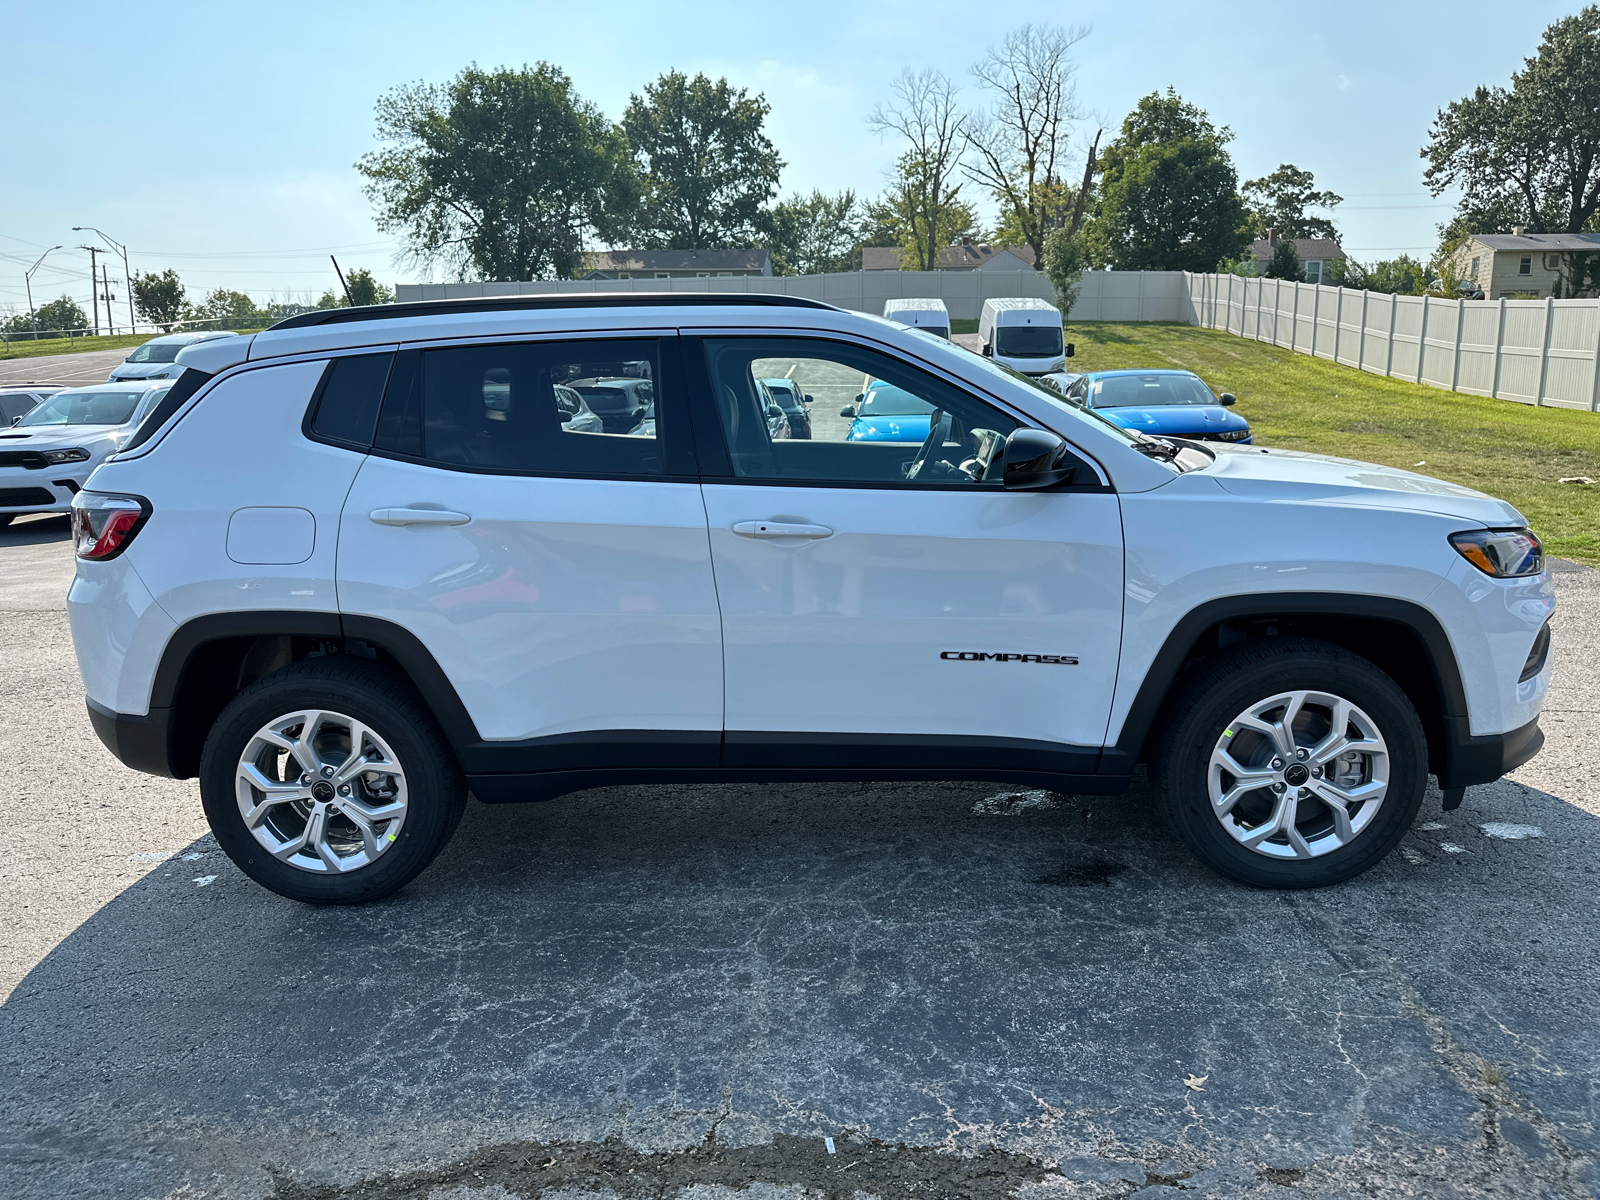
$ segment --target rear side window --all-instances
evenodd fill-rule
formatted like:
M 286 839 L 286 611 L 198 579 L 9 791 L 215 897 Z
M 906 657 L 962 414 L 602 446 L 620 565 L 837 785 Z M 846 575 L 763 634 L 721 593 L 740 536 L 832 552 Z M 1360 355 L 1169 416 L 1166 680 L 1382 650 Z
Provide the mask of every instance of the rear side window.
M 365 450 L 372 445 L 378 414 L 394 354 L 384 353 L 336 358 L 329 363 L 312 402 L 310 432 L 318 438 Z
M 625 340 L 559 341 L 442 348 L 403 356 L 404 366 L 390 386 L 376 443 L 379 449 L 460 469 L 541 474 L 651 475 L 663 473 L 657 391 L 661 378 L 659 347 L 653 339 Z

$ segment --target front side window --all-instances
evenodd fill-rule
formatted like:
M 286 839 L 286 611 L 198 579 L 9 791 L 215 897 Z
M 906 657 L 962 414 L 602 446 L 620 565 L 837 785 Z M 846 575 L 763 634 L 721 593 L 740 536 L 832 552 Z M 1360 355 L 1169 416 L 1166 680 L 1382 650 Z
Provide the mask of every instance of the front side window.
M 556 474 L 660 474 L 661 470 L 655 390 L 660 373 L 658 346 L 651 340 L 561 341 L 446 348 L 402 356 L 387 390 L 376 448 L 463 469 Z
M 707 340 L 708 368 L 735 475 L 748 478 L 807 481 L 1000 486 L 1003 444 L 1020 422 L 957 387 L 888 356 L 856 346 L 816 339 L 731 338 Z M 811 438 L 794 438 L 766 380 L 785 380 L 810 398 Z
M 1060 326 L 1040 325 L 1001 325 L 996 328 L 994 352 L 1001 357 L 1016 358 L 1049 358 L 1060 357 L 1064 351 L 1063 331 Z
M 135 391 L 67 391 L 59 393 L 24 416 L 20 427 L 77 425 L 122 425 L 132 418 L 141 401 L 148 394 L 146 388 Z

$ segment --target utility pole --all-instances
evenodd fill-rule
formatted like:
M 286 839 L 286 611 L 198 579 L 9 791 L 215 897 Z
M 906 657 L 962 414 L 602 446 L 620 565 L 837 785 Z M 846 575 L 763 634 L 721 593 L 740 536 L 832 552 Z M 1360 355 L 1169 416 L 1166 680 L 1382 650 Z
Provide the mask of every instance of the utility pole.
M 110 291 L 107 264 L 101 263 L 101 276 L 103 296 L 106 308 L 107 324 L 107 334 L 115 336 L 114 322 L 112 316 L 112 301 L 114 297 Z
M 94 332 L 97 337 L 99 332 L 98 272 L 98 264 L 96 256 L 100 253 L 109 253 L 109 251 L 90 245 L 81 245 L 77 248 L 90 252 L 91 258 L 91 270 L 90 274 L 91 294 L 93 309 Z
M 97 233 L 100 237 L 118 250 L 124 264 L 124 283 L 128 290 L 127 294 L 130 324 L 129 332 L 133 334 L 135 325 L 134 306 L 132 287 L 132 274 L 129 265 L 126 246 L 105 234 L 95 227 L 73 227 L 74 231 L 88 230 Z M 108 300 L 107 317 L 110 324 L 110 309 Z
M 47 255 L 55 250 L 64 248 L 58 245 L 46 250 L 39 258 L 32 267 L 25 271 L 25 286 L 27 293 L 32 328 L 36 341 L 38 332 L 37 315 L 31 299 L 31 275 L 37 271 Z

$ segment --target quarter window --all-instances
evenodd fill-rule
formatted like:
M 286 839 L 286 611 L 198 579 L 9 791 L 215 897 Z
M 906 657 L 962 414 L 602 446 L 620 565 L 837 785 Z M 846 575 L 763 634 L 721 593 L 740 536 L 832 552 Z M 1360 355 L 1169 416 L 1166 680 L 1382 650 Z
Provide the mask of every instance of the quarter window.
M 706 341 L 709 372 L 735 475 L 748 478 L 825 482 L 867 482 L 1000 487 L 1003 442 L 1019 422 L 960 389 L 890 357 L 848 344 L 809 339 L 733 338 Z M 792 427 L 773 390 L 788 384 L 809 400 L 809 438 Z
M 655 388 L 660 375 L 658 347 L 652 340 L 521 343 L 431 350 L 407 357 L 407 378 L 391 382 L 376 443 L 380 449 L 463 469 L 556 474 L 660 474 L 661 468 Z
M 384 354 L 340 357 L 331 361 L 318 388 L 311 425 L 312 432 L 323 438 L 362 449 L 371 447 L 380 405 L 394 354 Z

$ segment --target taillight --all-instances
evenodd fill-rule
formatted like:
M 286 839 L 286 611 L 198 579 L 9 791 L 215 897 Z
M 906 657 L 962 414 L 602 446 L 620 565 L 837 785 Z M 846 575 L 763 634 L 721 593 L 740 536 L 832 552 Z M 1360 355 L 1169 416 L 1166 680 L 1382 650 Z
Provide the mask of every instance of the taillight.
M 123 551 L 146 521 L 152 510 L 148 501 L 139 496 L 80 491 L 72 501 L 72 527 L 76 555 L 79 559 L 101 561 L 113 558 Z

